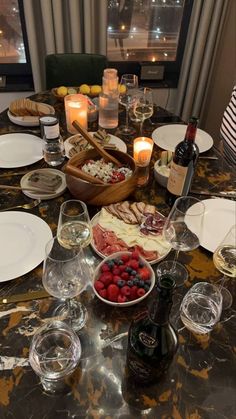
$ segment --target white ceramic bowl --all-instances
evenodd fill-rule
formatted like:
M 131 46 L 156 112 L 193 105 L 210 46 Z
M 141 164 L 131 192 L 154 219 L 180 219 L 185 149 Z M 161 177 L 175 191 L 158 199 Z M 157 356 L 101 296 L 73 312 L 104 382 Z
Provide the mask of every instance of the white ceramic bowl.
M 139 256 L 139 260 L 143 263 L 143 265 L 149 269 L 150 273 L 150 278 L 151 282 L 149 290 L 142 296 L 134 300 L 128 301 L 123 303 L 115 302 L 106 299 L 99 295 L 99 294 L 95 288 L 94 285 L 95 282 L 101 273 L 101 268 L 103 264 L 109 260 L 113 259 L 117 259 L 126 254 L 131 256 L 131 252 L 127 252 L 123 251 L 125 252 L 117 252 L 105 258 L 97 267 L 94 273 L 93 282 L 93 289 L 95 294 L 100 300 L 109 305 L 119 307 L 126 307 L 131 306 L 140 302 L 146 298 L 151 292 L 155 284 L 155 275 L 153 270 L 150 265 L 143 257 Z
M 161 161 L 159 160 L 157 160 L 154 165 L 154 175 L 155 179 L 162 187 L 166 188 L 167 186 L 168 179 L 170 171 L 170 169 L 166 166 L 161 166 Z M 165 167 L 168 171 L 168 175 L 164 174 L 163 175 L 162 169 L 163 171 L 163 167 Z

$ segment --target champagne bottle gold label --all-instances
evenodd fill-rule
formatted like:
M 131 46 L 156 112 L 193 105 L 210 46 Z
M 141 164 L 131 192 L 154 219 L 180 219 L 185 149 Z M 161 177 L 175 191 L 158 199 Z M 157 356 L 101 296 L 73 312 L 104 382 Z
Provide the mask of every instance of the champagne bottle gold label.
M 175 195 L 181 196 L 185 182 L 185 179 L 187 175 L 188 169 L 188 167 L 184 167 L 178 165 L 172 161 L 170 175 L 168 181 L 167 187 L 168 191 Z
M 144 332 L 140 332 L 139 335 L 139 340 L 147 347 L 151 349 L 152 349 L 158 346 L 158 341 L 153 337 L 149 335 Z

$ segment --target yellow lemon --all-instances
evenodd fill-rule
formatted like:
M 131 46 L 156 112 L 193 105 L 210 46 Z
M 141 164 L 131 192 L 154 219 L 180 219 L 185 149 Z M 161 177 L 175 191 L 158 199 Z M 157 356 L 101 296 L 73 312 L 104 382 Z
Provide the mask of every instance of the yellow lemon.
M 79 92 L 82 94 L 90 94 L 90 87 L 86 84 L 82 84 L 79 88 Z
M 121 84 L 119 84 L 118 87 L 119 94 L 120 92 L 121 94 L 126 92 L 126 86 Z
M 58 95 L 63 97 L 67 95 L 68 91 L 67 87 L 63 86 L 59 86 L 61 87 L 58 87 L 56 91 Z
M 92 87 L 91 85 L 91 95 L 96 96 L 100 94 L 102 90 L 101 86 L 97 85 L 93 85 Z

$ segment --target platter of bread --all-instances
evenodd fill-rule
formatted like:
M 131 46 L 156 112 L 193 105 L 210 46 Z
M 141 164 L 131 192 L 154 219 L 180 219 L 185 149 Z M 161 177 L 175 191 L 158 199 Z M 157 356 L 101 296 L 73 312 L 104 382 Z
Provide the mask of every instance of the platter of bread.
M 92 220 L 93 239 L 91 245 L 95 252 L 103 258 L 119 251 L 138 251 L 140 255 L 146 259 L 151 264 L 156 263 L 165 258 L 171 249 L 170 246 L 162 236 L 162 232 L 165 221 L 165 217 L 157 211 L 155 206 L 147 204 L 143 202 L 135 202 L 124 201 L 102 207 L 101 211 L 94 216 Z
M 39 120 L 40 116 L 47 115 L 51 115 L 55 113 L 54 108 L 50 105 L 43 103 L 33 101 L 27 98 L 21 98 L 11 102 L 9 107 L 8 114 L 9 119 L 14 123 L 18 125 L 25 126 L 39 126 Z

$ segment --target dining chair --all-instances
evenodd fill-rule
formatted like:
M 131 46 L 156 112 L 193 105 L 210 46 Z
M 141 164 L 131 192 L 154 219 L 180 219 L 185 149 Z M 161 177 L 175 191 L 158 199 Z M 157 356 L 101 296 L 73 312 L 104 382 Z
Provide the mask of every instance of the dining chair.
M 85 83 L 89 85 L 102 84 L 102 78 L 104 69 L 107 67 L 107 60 L 106 56 L 98 54 L 82 53 L 62 53 L 58 54 L 53 54 L 47 55 L 45 60 L 46 74 L 46 88 L 49 89 L 63 85 L 68 86 L 78 86 Z

